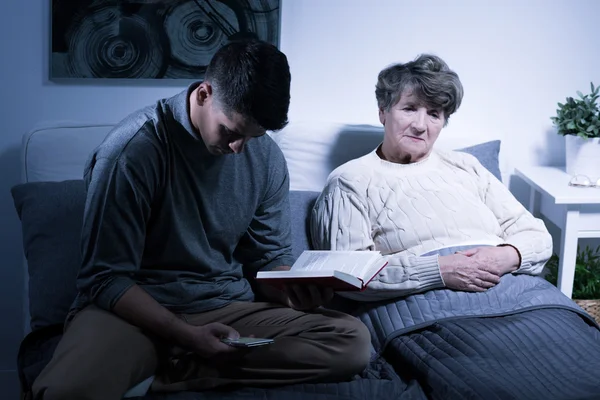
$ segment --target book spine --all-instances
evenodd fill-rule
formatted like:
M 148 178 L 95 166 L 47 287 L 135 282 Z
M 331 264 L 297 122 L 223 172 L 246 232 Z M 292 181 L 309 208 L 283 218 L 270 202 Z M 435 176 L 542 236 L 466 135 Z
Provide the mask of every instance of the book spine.
M 388 264 L 388 262 L 385 262 L 381 268 L 365 283 L 362 278 L 358 278 L 361 282 L 361 286 L 362 284 L 360 291 L 362 291 L 366 290 L 367 286 Z

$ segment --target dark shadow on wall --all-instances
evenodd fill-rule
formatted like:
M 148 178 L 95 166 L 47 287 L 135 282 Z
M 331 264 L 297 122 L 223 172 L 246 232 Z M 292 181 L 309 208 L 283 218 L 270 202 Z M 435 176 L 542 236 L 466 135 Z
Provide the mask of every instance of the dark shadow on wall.
M 512 175 L 510 179 L 509 189 L 511 192 L 524 207 L 529 210 L 530 192 L 530 186 L 523 179 L 516 175 Z M 549 220 L 536 214 L 538 218 L 542 219 L 553 239 L 553 244 L 554 252 L 558 252 L 560 249 L 560 238 L 561 232 L 559 227 Z
M 555 128 L 551 128 L 546 131 L 543 144 L 535 149 L 536 164 L 540 165 L 557 166 L 565 165 L 565 141 L 564 136 L 558 134 Z
M 0 153 L 0 252 L 2 263 L 0 269 L 0 312 L 2 324 L 0 331 L 0 370 L 15 370 L 18 347 L 23 336 L 23 290 L 24 280 L 22 263 L 23 258 L 20 222 L 15 210 L 10 188 L 21 181 L 20 147 L 13 146 Z
M 510 178 L 509 186 L 509 190 L 525 208 L 529 209 L 530 190 L 530 186 L 521 178 L 514 173 Z

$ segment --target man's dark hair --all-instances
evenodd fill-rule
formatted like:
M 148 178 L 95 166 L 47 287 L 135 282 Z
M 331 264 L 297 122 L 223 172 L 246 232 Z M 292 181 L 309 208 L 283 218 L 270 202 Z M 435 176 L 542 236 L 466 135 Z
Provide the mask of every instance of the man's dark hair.
M 259 40 L 238 40 L 225 45 L 218 50 L 213 57 L 206 71 L 205 79 L 213 88 L 213 95 L 217 104 L 228 117 L 233 112 L 238 113 L 267 130 L 276 131 L 286 126 L 288 122 L 288 112 L 290 100 L 290 90 L 291 76 L 286 56 L 273 45 Z

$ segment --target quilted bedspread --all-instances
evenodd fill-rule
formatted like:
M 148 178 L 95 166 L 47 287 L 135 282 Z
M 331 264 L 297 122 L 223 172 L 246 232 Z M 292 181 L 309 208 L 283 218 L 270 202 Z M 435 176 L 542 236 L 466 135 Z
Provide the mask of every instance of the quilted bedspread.
M 374 347 L 391 363 L 405 381 L 417 380 L 428 398 L 437 399 L 600 399 L 600 329 L 591 317 L 550 283 L 539 277 L 507 274 L 503 277 L 500 284 L 485 292 L 476 293 L 452 291 L 448 289 L 434 290 L 393 302 L 363 305 L 355 314 L 370 328 Z

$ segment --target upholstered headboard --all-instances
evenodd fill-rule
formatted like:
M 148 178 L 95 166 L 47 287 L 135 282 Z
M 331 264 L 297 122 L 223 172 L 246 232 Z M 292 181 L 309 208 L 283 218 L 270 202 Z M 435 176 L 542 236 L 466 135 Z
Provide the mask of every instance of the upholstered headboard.
M 96 146 L 100 144 L 111 128 L 112 124 L 103 124 L 91 125 L 71 123 L 59 123 L 32 130 L 23 136 L 22 147 L 22 160 L 23 182 L 58 181 L 70 179 L 82 179 L 83 173 L 83 167 L 88 155 Z
M 290 169 L 292 190 L 320 190 L 329 172 L 342 163 L 372 150 L 382 140 L 383 130 L 380 126 L 364 125 L 348 125 L 336 123 L 310 122 L 293 122 L 283 130 L 270 135 L 284 151 Z M 23 135 L 23 182 L 56 181 L 71 179 L 81 179 L 84 164 L 91 150 L 101 142 L 113 125 L 109 124 L 82 124 L 65 122 L 52 124 L 37 128 Z M 472 135 L 463 137 L 447 136 L 442 134 L 435 146 L 446 149 L 459 149 L 479 144 L 482 140 Z M 500 152 L 499 166 L 502 177 L 506 176 L 506 163 L 502 152 Z

